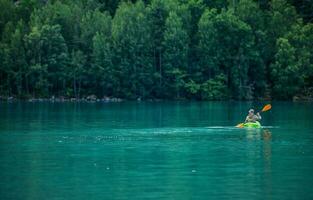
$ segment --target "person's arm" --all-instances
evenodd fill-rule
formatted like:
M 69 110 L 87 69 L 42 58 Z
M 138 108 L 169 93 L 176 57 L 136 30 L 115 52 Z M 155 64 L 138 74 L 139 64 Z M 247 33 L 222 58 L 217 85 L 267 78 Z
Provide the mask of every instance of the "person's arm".
M 261 120 L 262 118 L 259 112 L 257 114 L 258 120 Z
M 247 122 L 249 122 L 249 117 L 247 116 L 245 120 L 245 124 Z

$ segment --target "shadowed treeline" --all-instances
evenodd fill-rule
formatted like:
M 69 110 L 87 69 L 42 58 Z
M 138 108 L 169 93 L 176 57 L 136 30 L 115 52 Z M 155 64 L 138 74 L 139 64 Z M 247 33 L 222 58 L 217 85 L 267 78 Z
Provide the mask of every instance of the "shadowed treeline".
M 22 98 L 59 96 L 81 98 L 93 94 L 100 98 L 105 96 L 129 99 L 190 99 L 207 100 L 272 98 L 277 99 L 312 98 L 313 90 L 313 27 L 312 23 L 313 3 L 309 1 L 277 0 L 268 1 L 238 0 L 234 1 L 220 0 L 216 1 L 200 0 L 148 0 L 142 1 L 64 0 L 54 1 L 24 0 L 18 1 L 0 0 L 0 97 L 13 96 Z

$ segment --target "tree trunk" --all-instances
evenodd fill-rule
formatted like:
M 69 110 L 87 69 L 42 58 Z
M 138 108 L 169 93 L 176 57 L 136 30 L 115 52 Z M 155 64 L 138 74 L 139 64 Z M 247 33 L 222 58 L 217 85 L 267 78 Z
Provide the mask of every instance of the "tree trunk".
M 159 83 L 161 87 L 162 85 L 162 62 L 161 58 L 162 60 L 161 55 L 161 49 L 159 52 L 159 68 L 160 78 Z
M 17 83 L 18 81 L 17 85 L 18 89 L 17 88 L 18 92 L 18 93 L 19 98 L 22 94 L 22 74 L 21 70 L 19 70 L 18 74 L 17 78 L 18 76 L 18 79 Z
M 75 98 L 77 99 L 77 95 L 76 82 L 76 75 L 74 75 L 73 85 L 74 93 Z
M 29 92 L 29 86 L 28 77 L 29 76 L 25 75 L 25 83 L 26 93 L 28 96 Z
M 8 95 L 11 96 L 11 86 L 10 75 L 8 74 L 7 82 L 8 90 Z
M 79 78 L 78 85 L 78 100 L 80 98 L 81 84 L 81 78 Z

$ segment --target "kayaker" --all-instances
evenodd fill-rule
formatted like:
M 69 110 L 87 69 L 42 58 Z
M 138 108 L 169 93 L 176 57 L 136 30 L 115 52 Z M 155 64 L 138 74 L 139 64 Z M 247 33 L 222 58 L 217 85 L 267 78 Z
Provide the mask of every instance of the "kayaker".
M 259 111 L 255 116 L 254 111 L 253 109 L 250 109 L 245 121 L 245 123 L 250 122 L 256 123 L 254 122 L 259 121 L 262 119 L 260 113 L 259 115 Z

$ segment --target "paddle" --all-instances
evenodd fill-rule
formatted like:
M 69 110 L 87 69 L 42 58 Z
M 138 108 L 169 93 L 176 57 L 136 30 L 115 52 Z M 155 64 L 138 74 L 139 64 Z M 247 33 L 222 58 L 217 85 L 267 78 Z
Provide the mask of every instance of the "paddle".
M 267 106 L 266 104 L 260 112 L 265 112 L 271 109 L 271 104 L 267 104 Z M 243 128 L 244 127 L 244 123 L 241 123 L 235 126 L 238 128 Z

